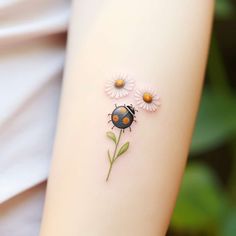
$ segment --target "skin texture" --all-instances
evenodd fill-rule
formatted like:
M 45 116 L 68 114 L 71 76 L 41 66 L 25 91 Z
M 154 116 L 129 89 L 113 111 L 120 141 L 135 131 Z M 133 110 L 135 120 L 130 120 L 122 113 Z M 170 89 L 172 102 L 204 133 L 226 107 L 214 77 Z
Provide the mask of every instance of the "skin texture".
M 134 0 L 74 0 L 68 44 L 68 50 L 58 126 L 42 224 L 40 236 L 134 236 L 160 236 L 165 235 L 174 205 L 185 165 L 200 97 L 206 63 L 213 11 L 213 0 L 142 0 L 138 2 Z M 106 132 L 111 129 L 107 115 L 113 111 L 115 102 L 119 105 L 134 103 L 133 95 L 117 101 L 112 100 L 104 93 L 104 83 L 116 72 L 127 73 L 136 81 L 136 87 L 142 88 L 147 86 L 157 90 L 161 98 L 161 108 L 155 113 L 145 112 L 140 109 L 137 115 L 137 124 L 132 124 L 132 132 L 126 131 L 121 138 L 123 143 L 129 140 L 130 146 L 127 152 L 114 164 L 109 181 L 105 181 L 109 165 L 106 151 L 113 148 L 112 141 L 106 137 Z M 119 130 L 113 130 L 118 134 Z

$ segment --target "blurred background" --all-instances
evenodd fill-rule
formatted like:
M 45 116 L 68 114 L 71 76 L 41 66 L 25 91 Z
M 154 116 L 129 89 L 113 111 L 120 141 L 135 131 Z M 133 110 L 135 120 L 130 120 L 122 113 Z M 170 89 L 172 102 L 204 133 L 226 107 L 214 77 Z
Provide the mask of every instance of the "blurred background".
M 236 0 L 217 0 L 215 14 L 214 25 L 205 82 L 202 99 L 192 143 L 189 159 L 180 192 L 171 222 L 168 236 L 236 236 L 236 10 Z

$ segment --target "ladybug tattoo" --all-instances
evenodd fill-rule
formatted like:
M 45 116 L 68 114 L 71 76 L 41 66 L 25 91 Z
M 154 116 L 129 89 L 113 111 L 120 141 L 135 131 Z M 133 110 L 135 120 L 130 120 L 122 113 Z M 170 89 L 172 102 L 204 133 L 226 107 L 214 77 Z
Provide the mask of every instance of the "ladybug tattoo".
M 112 119 L 107 122 L 112 122 L 114 126 L 112 128 L 116 127 L 124 131 L 127 128 L 129 128 L 131 132 L 131 126 L 134 120 L 136 122 L 135 118 L 136 118 L 135 114 L 138 110 L 135 109 L 132 104 L 130 105 L 124 105 L 126 104 L 119 106 L 115 105 L 115 108 L 111 114 L 108 114 L 111 118 Z

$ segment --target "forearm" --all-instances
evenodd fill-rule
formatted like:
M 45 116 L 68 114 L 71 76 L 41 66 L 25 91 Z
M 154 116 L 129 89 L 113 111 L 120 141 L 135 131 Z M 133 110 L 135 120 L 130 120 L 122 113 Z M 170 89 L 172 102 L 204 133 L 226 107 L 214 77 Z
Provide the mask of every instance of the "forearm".
M 71 24 L 63 92 L 52 166 L 48 187 L 41 236 L 78 236 L 118 236 L 122 235 L 149 236 L 164 235 L 167 228 L 177 193 L 187 155 L 200 96 L 206 60 L 213 8 L 213 1 L 199 0 L 180 0 L 176 1 L 146 0 L 135 1 L 120 0 L 102 1 L 82 0 L 74 2 Z M 113 154 L 113 142 L 106 137 L 106 132 L 111 130 L 112 125 L 107 123 L 108 119 L 107 114 L 114 110 L 114 105 L 135 104 L 133 94 L 118 100 L 109 98 L 104 91 L 105 82 L 117 72 L 129 74 L 135 81 L 136 87 L 150 87 L 157 91 L 161 99 L 161 105 L 158 110 L 152 113 L 141 110 L 136 114 L 137 124 L 132 123 L 132 133 L 127 128 L 121 138 L 121 143 L 129 141 L 129 150 L 113 165 L 109 181 L 106 181 L 107 173 L 110 166 L 107 155 L 108 148 Z M 114 132 L 118 137 L 120 129 L 114 127 Z

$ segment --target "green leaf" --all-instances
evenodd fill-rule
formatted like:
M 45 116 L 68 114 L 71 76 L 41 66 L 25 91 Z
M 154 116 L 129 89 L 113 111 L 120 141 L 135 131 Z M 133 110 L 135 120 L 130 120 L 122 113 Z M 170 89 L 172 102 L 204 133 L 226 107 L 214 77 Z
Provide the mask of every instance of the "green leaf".
M 222 144 L 232 138 L 236 136 L 236 98 L 232 96 L 227 96 L 224 94 L 219 94 L 210 90 L 204 90 L 203 96 L 193 137 L 191 149 L 191 154 L 198 154 L 212 149 Z
M 233 3 L 229 0 L 217 0 L 216 3 L 216 9 L 215 7 L 216 13 L 216 17 L 219 19 L 225 19 L 231 17 L 234 13 L 234 9 L 235 11 Z
M 113 140 L 116 145 L 116 137 L 114 133 L 110 131 L 106 133 L 107 137 Z
M 232 207 L 226 217 L 224 217 L 222 230 L 221 228 L 220 232 L 221 230 L 221 235 L 228 236 L 235 236 L 236 230 L 236 210 L 234 207 L 232 210 Z
M 213 34 L 212 37 L 210 51 L 208 60 L 207 75 L 211 88 L 213 91 L 219 94 L 223 94 L 227 96 L 231 95 L 232 93 L 231 86 L 230 88 L 229 80 L 226 68 L 222 54 L 219 44 L 218 40 L 215 34 Z
M 191 164 L 187 169 L 185 174 L 180 192 L 171 222 L 173 229 L 187 231 L 201 232 L 209 229 L 209 225 L 216 227 L 221 220 L 221 218 L 228 206 L 226 196 L 222 192 L 222 190 L 219 185 L 218 180 L 213 172 L 206 166 L 198 164 L 199 165 L 195 165 Z
M 230 139 L 236 137 L 236 111 L 235 107 L 236 103 L 236 97 L 233 93 L 228 82 L 227 74 L 223 59 L 220 51 L 216 37 L 213 35 L 210 52 L 207 72 L 207 76 L 209 84 L 211 89 L 205 89 L 203 92 L 203 97 L 201 103 L 196 126 L 193 138 L 191 150 L 192 154 L 197 154 L 203 152 L 208 151 L 218 146 L 223 144 Z
M 108 152 L 108 158 L 110 163 L 112 163 L 111 155 L 110 154 L 109 149 Z
M 119 150 L 116 158 L 117 158 L 127 151 L 129 147 L 129 142 L 127 142 L 123 145 L 122 146 Z

